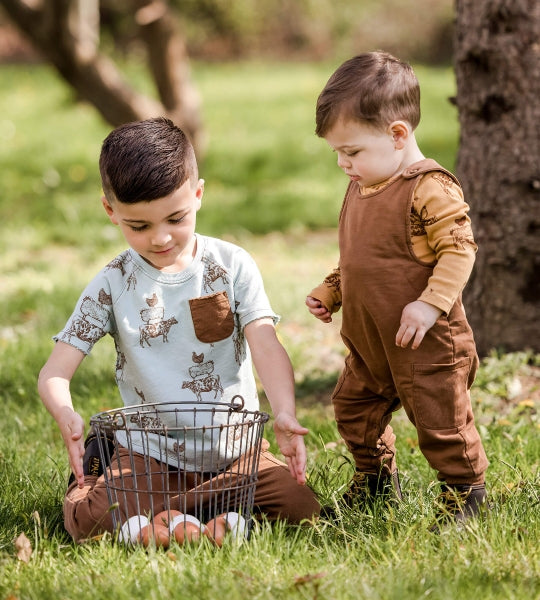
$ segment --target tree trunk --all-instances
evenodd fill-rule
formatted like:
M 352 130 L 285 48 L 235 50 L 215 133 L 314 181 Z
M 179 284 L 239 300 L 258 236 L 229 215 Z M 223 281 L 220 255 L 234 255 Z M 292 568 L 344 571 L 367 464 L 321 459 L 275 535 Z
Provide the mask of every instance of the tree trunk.
M 475 333 L 479 354 L 484 355 L 493 349 L 512 351 L 530 349 L 540 352 L 540 156 L 539 152 L 540 130 L 540 3 L 536 0 L 456 0 L 455 69 L 457 81 L 457 102 L 461 132 L 457 171 L 470 205 L 474 231 L 479 248 L 475 269 L 463 294 L 469 320 Z
M 144 37 L 150 56 L 150 69 L 160 96 L 160 101 L 146 96 L 133 89 L 124 79 L 112 61 L 99 52 L 99 0 L 48 0 L 36 3 L 25 0 L 0 0 L 2 6 L 13 21 L 75 91 L 78 98 L 90 102 L 113 127 L 123 123 L 162 115 L 170 118 L 181 127 L 192 140 L 198 154 L 201 149 L 201 121 L 199 111 L 199 99 L 191 83 L 188 58 L 182 38 L 175 28 L 167 3 L 161 0 L 133 0 L 132 4 L 137 18 L 142 21 L 142 29 L 151 29 Z

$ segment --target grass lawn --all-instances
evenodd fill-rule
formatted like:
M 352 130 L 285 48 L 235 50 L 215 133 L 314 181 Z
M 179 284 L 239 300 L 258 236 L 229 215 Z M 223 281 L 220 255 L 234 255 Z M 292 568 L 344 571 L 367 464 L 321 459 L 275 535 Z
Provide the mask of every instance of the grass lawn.
M 404 494 L 403 503 L 388 509 L 379 505 L 366 514 L 345 511 L 337 524 L 324 521 L 303 528 L 257 523 L 250 541 L 241 545 L 172 547 L 167 551 L 124 548 L 106 537 L 76 546 L 62 528 L 61 506 L 69 469 L 59 432 L 36 394 L 36 375 L 52 348 L 51 336 L 63 326 L 81 290 L 92 275 L 124 247 L 100 206 L 97 161 L 101 141 L 110 129 L 87 105 L 72 105 L 69 93 L 44 66 L 0 67 L 4 90 L 0 98 L 0 154 L 3 188 L 0 198 L 0 399 L 5 412 L 0 424 L 0 600 L 97 599 L 228 598 L 287 599 L 457 599 L 473 597 L 528 600 L 539 596 L 540 538 L 539 424 L 540 358 L 526 352 L 485 357 L 472 393 L 478 424 L 489 457 L 488 486 L 493 508 L 488 517 L 461 530 L 451 528 L 438 535 L 429 533 L 437 490 L 434 475 L 419 452 L 415 431 L 400 411 L 394 419 Z M 339 315 L 330 326 L 315 321 L 303 306 L 305 294 L 335 265 L 337 254 L 335 223 L 346 183 L 324 141 L 314 137 L 313 109 L 316 96 L 336 65 L 249 63 L 225 65 L 196 65 L 194 72 L 203 100 L 209 147 L 200 171 L 207 184 L 198 230 L 237 242 L 249 250 L 259 263 L 274 309 L 283 316 L 278 330 L 295 366 L 299 419 L 308 427 L 309 483 L 329 503 L 344 490 L 353 468 L 337 433 L 328 399 L 344 357 L 339 335 Z M 457 141 L 456 113 L 446 98 L 454 93 L 450 70 L 417 68 L 423 88 L 423 121 L 418 134 L 423 151 L 452 169 Z M 85 418 L 120 403 L 114 382 L 114 348 L 104 340 L 84 362 L 73 382 L 74 404 Z M 28 562 L 18 558 L 14 541 L 22 532 L 29 541 L 32 552 Z M 265 432 L 276 450 L 270 425 Z

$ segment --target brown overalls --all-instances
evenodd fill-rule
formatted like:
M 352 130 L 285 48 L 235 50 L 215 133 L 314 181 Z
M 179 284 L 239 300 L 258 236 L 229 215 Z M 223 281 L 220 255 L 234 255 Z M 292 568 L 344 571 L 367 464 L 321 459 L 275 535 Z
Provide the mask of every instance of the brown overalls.
M 339 230 L 342 307 L 342 338 L 350 352 L 332 397 L 339 431 L 354 457 L 357 469 L 362 472 L 388 475 L 395 470 L 395 436 L 389 424 L 392 412 L 403 406 L 409 419 L 416 426 L 420 449 L 440 480 L 450 484 L 482 484 L 488 462 L 474 423 L 469 391 L 474 379 L 478 364 L 474 340 L 459 297 L 448 315 L 443 314 L 425 336 L 418 350 L 402 349 L 394 344 L 403 308 L 422 294 L 435 265 L 421 262 L 413 254 L 410 236 L 410 216 L 413 194 L 419 175 L 428 171 L 439 170 L 456 179 L 433 160 L 424 160 L 409 167 L 402 175 L 381 190 L 362 196 L 356 183 L 349 185 L 340 215 Z

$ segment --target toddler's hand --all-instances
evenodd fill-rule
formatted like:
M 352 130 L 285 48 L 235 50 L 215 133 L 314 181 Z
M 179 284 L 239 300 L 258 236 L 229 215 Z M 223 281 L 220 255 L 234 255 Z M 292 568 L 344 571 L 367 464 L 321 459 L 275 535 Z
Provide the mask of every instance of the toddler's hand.
M 311 314 L 323 322 L 328 323 L 332 321 L 331 313 L 319 300 L 308 295 L 305 302 L 308 309 Z
M 281 413 L 275 417 L 274 428 L 276 439 L 282 453 L 285 457 L 287 463 L 291 474 L 297 481 L 300 486 L 306 484 L 306 450 L 303 438 L 309 430 L 301 426 L 295 417 L 285 413 Z
M 436 307 L 423 301 L 417 300 L 406 305 L 402 312 L 401 321 L 399 329 L 396 336 L 396 345 L 406 349 L 412 339 L 411 349 L 417 349 L 422 341 L 426 333 L 435 323 L 442 313 L 442 311 Z

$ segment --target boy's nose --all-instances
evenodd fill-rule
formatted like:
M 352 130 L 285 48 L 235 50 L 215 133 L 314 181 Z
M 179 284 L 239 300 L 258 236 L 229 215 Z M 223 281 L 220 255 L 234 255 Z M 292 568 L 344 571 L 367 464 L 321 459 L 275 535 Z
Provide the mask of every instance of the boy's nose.
M 157 246 L 163 246 L 169 242 L 172 236 L 165 230 L 158 230 L 154 232 L 151 241 L 152 245 Z

